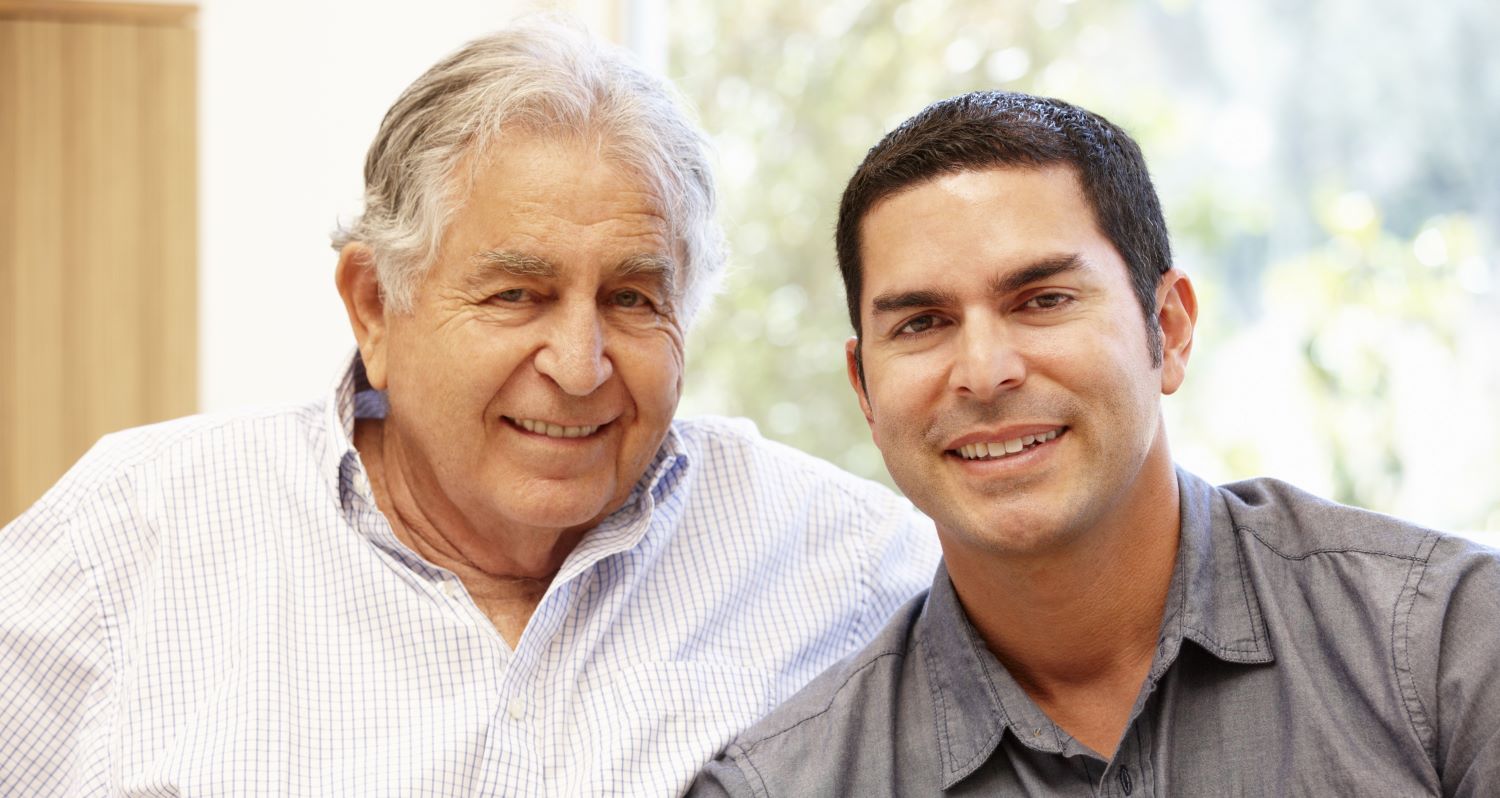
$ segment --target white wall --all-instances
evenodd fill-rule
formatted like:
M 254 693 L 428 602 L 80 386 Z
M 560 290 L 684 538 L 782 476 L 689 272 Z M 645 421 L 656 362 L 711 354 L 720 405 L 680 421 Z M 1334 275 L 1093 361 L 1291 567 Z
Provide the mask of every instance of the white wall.
M 324 390 L 354 342 L 332 282 L 336 258 L 327 241 L 333 226 L 359 212 L 364 155 L 383 115 L 402 89 L 441 56 L 537 5 L 527 0 L 361 0 L 200 0 L 200 408 L 208 412 L 238 405 L 306 401 Z M 563 4 L 602 35 L 612 35 L 614 2 L 596 0 Z

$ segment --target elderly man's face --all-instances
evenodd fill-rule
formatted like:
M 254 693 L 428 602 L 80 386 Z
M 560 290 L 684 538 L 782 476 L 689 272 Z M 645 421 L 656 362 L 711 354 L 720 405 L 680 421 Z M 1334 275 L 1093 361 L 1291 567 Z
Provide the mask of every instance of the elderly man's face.
M 419 492 L 442 497 L 483 535 L 489 530 L 552 532 L 590 527 L 622 504 L 662 443 L 679 399 L 683 366 L 683 333 L 676 314 L 672 283 L 680 259 L 657 200 L 640 179 L 600 159 L 595 147 L 564 140 L 529 138 L 506 141 L 474 166 L 472 188 L 447 228 L 436 262 L 419 287 L 411 314 L 387 313 L 388 329 L 381 368 L 390 403 L 385 435 L 398 435 L 408 482 Z

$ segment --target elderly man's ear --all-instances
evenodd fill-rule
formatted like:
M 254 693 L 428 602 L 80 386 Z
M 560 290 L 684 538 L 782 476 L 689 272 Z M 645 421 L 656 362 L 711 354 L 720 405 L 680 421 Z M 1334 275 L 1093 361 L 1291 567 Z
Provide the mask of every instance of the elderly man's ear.
M 384 303 L 379 286 L 373 253 L 368 246 L 358 242 L 349 242 L 340 252 L 335 278 L 337 287 L 346 309 L 371 386 L 378 390 L 386 389 L 385 347 L 387 330 Z

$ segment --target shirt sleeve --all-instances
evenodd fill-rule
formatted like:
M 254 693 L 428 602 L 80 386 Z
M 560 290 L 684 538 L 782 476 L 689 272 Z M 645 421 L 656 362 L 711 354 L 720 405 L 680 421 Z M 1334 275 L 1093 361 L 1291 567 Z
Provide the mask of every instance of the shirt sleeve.
M 1409 626 L 1411 657 L 1431 663 L 1415 674 L 1427 697 L 1426 725 L 1444 796 L 1500 796 L 1500 623 L 1500 554 L 1455 538 L 1447 538 L 1440 542 L 1419 584 Z M 1413 715 L 1421 719 L 1421 709 L 1413 706 Z
M 107 771 L 107 752 L 101 721 L 109 679 L 109 653 L 92 582 L 75 555 L 67 523 L 58 519 L 40 504 L 0 531 L 0 563 L 6 563 L 6 577 L 0 580 L 0 795 L 52 796 L 102 793 Z
M 933 522 L 914 508 L 904 498 L 893 502 L 896 509 L 890 514 L 891 524 L 886 533 L 878 537 L 869 572 L 870 596 L 864 616 L 857 631 L 857 646 L 861 647 L 878 633 L 897 610 L 919 592 L 931 586 L 941 554 Z
M 757 790 L 749 782 L 740 768 L 727 754 L 722 754 L 717 758 L 710 762 L 699 775 L 686 794 L 687 798 L 766 798 L 767 794 L 763 789 Z

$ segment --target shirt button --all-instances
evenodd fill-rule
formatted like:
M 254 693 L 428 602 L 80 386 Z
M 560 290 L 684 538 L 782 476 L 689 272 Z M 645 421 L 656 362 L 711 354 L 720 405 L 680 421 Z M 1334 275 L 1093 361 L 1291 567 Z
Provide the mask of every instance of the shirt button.
M 518 696 L 511 699 L 507 707 L 507 711 L 512 720 L 520 721 L 524 716 L 525 705 L 522 698 Z
M 459 588 L 456 580 L 445 580 L 440 583 L 440 589 L 448 598 L 456 600 L 459 595 Z
M 366 474 L 362 471 L 356 471 L 353 478 L 353 483 L 356 491 L 362 495 L 367 495 L 370 491 L 370 485 Z

